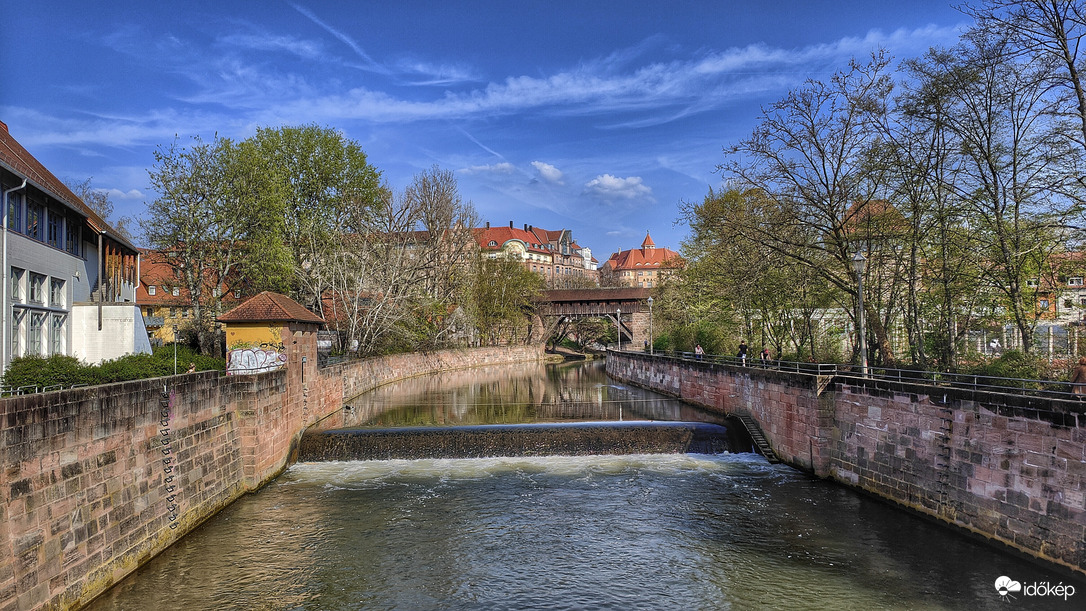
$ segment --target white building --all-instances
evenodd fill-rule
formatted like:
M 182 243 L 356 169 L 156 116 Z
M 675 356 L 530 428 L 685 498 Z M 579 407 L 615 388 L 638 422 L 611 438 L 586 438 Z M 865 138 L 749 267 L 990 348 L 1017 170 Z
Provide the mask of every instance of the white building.
M 90 363 L 151 350 L 141 315 L 135 303 L 139 274 L 139 256 L 136 247 L 106 223 L 11 136 L 5 123 L 0 122 L 0 182 L 2 217 L 0 224 L 0 253 L 2 320 L 0 324 L 0 371 L 5 370 L 13 358 L 25 355 L 71 355 Z

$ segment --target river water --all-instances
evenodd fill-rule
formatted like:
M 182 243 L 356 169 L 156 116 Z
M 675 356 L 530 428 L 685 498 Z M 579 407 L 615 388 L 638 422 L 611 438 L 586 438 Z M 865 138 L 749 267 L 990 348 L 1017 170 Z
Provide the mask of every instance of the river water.
M 259 492 L 242 498 L 95 602 L 93 610 L 200 609 L 624 609 L 1081 609 L 1086 597 L 1086 582 L 1074 580 L 877 501 L 754 455 L 713 454 L 409 460 L 296 464 Z M 713 419 L 673 400 L 608 381 L 594 364 L 560 368 L 507 368 L 409 381 L 351 400 L 353 425 L 492 423 L 590 418 L 587 405 L 596 404 L 605 419 Z M 1072 585 L 1076 591 L 1068 600 L 1013 593 L 1004 601 L 993 585 L 1003 575 L 1024 584 Z

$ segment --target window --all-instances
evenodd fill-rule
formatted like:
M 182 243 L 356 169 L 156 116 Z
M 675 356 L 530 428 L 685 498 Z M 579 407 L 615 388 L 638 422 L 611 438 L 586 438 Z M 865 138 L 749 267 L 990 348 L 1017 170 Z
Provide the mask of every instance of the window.
M 1050 303 L 1048 299 L 1040 299 L 1039 301 L 1039 305 L 1041 310 L 1048 310 L 1050 306 Z
M 148 295 L 152 296 L 156 295 L 156 287 L 153 285 L 149 285 L 148 288 Z
M 32 203 L 27 205 L 27 210 L 26 235 L 37 240 L 42 240 L 42 220 L 43 210 L 41 205 Z
M 32 312 L 30 316 L 30 322 L 27 337 L 27 355 L 42 356 L 42 334 L 46 316 L 43 312 Z
M 50 354 L 64 354 L 64 324 L 67 316 L 60 314 L 54 314 L 52 317 L 52 324 L 50 328 Z
M 1035 278 L 1031 278 L 1026 281 L 1026 285 L 1029 287 L 1037 287 L 1038 285 L 1038 280 Z
M 179 287 L 173 287 L 172 291 L 172 295 L 175 296 L 179 296 Z
M 233 293 L 234 298 L 236 299 L 240 299 L 241 297 L 241 291 L 239 290 L 235 290 Z
M 47 242 L 49 245 L 59 249 L 63 242 L 62 238 L 63 230 L 63 217 L 58 214 L 53 210 L 48 211 L 47 234 Z
M 65 303 L 65 285 L 65 281 L 54 278 L 50 280 L 50 305 L 54 307 L 64 307 Z
M 66 251 L 76 256 L 82 256 L 82 243 L 81 236 L 82 228 L 78 221 L 69 218 L 65 234 L 66 244 Z
M 1086 296 L 1079 298 L 1080 302 L 1080 305 L 1086 307 Z
M 22 285 L 23 285 L 24 270 L 19 268 L 11 267 L 11 300 L 14 302 L 23 302 L 24 296 Z
M 1070 277 L 1067 282 L 1068 286 L 1083 286 L 1083 277 Z
M 491 247 L 495 247 L 497 246 L 497 242 L 493 240 L 492 240 L 488 242 L 488 246 Z
M 29 276 L 29 290 L 28 297 L 30 302 L 39 303 L 44 303 L 45 297 L 44 290 L 46 277 L 42 275 L 31 272 Z
M 14 357 L 21 356 L 20 351 L 19 353 L 22 328 L 22 323 L 25 316 L 25 310 L 19 309 L 15 309 L 13 312 L 12 322 L 11 351 L 11 356 Z
M 21 193 L 9 193 L 8 229 L 18 232 L 22 232 L 22 222 L 23 202 Z

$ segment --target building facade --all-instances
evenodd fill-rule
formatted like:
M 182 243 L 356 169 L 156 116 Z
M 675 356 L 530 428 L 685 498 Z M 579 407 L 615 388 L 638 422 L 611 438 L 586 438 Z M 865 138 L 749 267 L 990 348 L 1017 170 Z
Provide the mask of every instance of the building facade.
M 602 272 L 610 277 L 615 284 L 623 286 L 643 288 L 653 288 L 658 286 L 667 274 L 681 268 L 683 260 L 676 252 L 666 248 L 657 248 L 648 232 L 639 249 L 624 250 L 613 254 L 603 265 Z
M 5 123 L 0 122 L 0 189 L 3 193 L 0 250 L 3 280 L 0 286 L 3 319 L 0 325 L 0 370 L 5 370 L 12 359 L 26 355 L 70 355 L 92 363 L 150 349 L 140 315 L 134 304 L 139 273 L 139 255 L 136 247 L 83 202 L 11 136 Z
M 491 257 L 510 256 L 521 262 L 525 268 L 543 276 L 551 286 L 559 286 L 573 279 L 586 279 L 591 282 L 597 282 L 597 260 L 593 257 L 589 248 L 578 245 L 569 229 L 547 230 L 526 224 L 517 229 L 511 220 L 508 226 L 491 227 L 490 223 L 475 230 L 476 243 L 484 254 Z

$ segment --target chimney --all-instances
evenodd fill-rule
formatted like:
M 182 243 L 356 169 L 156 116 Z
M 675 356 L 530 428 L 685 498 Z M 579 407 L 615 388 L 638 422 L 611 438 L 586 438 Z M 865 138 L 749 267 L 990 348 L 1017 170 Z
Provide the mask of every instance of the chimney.
M 523 227 L 524 231 L 528 231 L 529 225 L 525 223 Z
M 509 222 L 509 226 L 511 229 L 514 228 L 514 224 L 512 220 Z
M 488 220 L 486 223 L 486 229 L 490 229 L 490 223 Z

